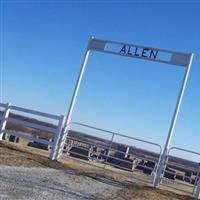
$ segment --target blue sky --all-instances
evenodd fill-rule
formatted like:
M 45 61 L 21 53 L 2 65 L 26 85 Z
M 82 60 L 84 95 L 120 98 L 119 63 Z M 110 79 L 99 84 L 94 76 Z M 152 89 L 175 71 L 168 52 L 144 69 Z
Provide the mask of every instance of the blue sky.
M 184 52 L 191 52 L 195 54 L 189 79 L 173 138 L 172 145 L 194 150 L 200 151 L 199 141 L 200 137 L 200 95 L 199 91 L 200 79 L 199 57 L 200 41 L 200 29 L 199 25 L 200 13 L 200 3 L 193 1 L 176 1 L 176 3 L 153 1 L 140 3 L 135 1 L 81 1 L 11 1 L 1 1 L 1 61 L 2 81 L 1 98 L 3 102 L 11 102 L 16 105 L 57 114 L 66 114 L 89 37 L 93 36 L 100 38 L 126 42 Z M 90 57 L 72 118 L 73 121 L 77 121 L 119 132 L 135 137 L 152 141 L 163 145 L 166 139 L 178 92 L 184 72 L 183 68 L 142 61 L 124 57 L 112 56 L 94 52 Z

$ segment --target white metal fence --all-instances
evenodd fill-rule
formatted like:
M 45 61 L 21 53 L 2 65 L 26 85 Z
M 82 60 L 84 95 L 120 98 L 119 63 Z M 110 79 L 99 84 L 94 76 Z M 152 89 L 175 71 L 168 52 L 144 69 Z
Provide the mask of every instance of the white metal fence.
M 154 186 L 154 184 L 162 154 L 162 147 L 158 144 L 110 131 L 88 125 L 75 122 L 69 124 L 67 137 L 64 143 L 64 151 L 59 153 L 59 157 L 62 153 L 64 157 L 70 158 L 101 168 L 113 171 L 117 173 L 122 174 L 130 178 L 129 180 L 138 181 Z M 181 158 L 171 154 L 175 150 L 185 152 L 195 155 L 200 155 L 199 153 L 175 147 L 171 147 L 169 152 L 165 170 L 162 172 L 161 185 L 166 186 L 172 189 L 184 192 L 199 199 L 200 187 L 199 178 L 200 180 L 200 166 L 198 165 L 199 159 L 194 160 L 196 164 L 194 168 L 186 164 L 182 164 L 176 161 Z M 123 144 L 124 137 L 127 140 L 125 146 L 132 148 L 132 158 L 127 157 L 128 153 L 127 151 L 123 151 L 116 148 L 116 144 Z M 76 136 L 76 129 L 73 128 L 73 124 L 79 127 L 77 130 L 83 130 L 88 133 L 90 128 L 93 132 L 97 131 L 105 133 L 102 138 L 97 132 L 93 135 L 80 133 Z M 134 142 L 140 142 L 139 146 L 144 153 L 134 153 L 133 151 L 135 146 Z M 151 154 L 151 148 L 156 146 L 157 150 L 156 154 Z M 97 148 L 106 150 L 106 151 L 98 153 L 92 149 Z M 144 149 L 146 144 L 148 144 L 150 148 L 148 154 L 148 149 Z M 186 171 L 191 172 L 194 176 L 189 176 Z M 120 137 L 120 140 L 115 141 L 115 137 Z M 136 148 L 134 149 L 138 152 L 141 150 Z M 177 159 L 174 162 L 171 158 Z
M 2 140 L 3 134 L 15 136 L 28 141 L 43 144 L 51 147 L 51 150 L 49 154 L 50 159 L 54 160 L 59 158 L 62 154 L 65 157 L 76 159 L 76 160 L 118 173 L 126 176 L 133 180 L 147 183 L 155 186 L 154 182 L 157 175 L 162 154 L 162 147 L 158 144 L 110 131 L 88 125 L 75 122 L 71 123 L 65 128 L 64 125 L 67 119 L 62 115 L 55 115 L 15 106 L 11 105 L 10 103 L 4 104 L 0 103 L 0 140 Z M 200 199 L 200 165 L 198 164 L 200 161 L 200 153 L 176 147 L 172 147 L 169 151 L 166 163 L 166 167 L 162 173 L 161 184 L 171 188 L 185 192 Z M 199 156 L 199 159 L 195 161 L 195 167 L 191 167 L 188 165 L 184 165 L 172 160 L 174 151 L 186 152 L 193 155 Z M 8 128 L 8 123 L 16 125 L 46 132 L 51 134 L 51 140 L 35 136 L 27 131 L 20 131 L 16 129 L 12 129 Z M 43 123 L 44 121 L 40 118 L 46 118 L 48 122 L 53 120 L 57 123 Z M 78 127 L 78 131 L 82 130 L 84 132 L 76 132 L 74 126 Z M 27 115 L 35 116 L 34 118 L 22 117 Z M 66 133 L 64 130 L 67 130 L 67 134 L 67 138 L 63 137 Z M 149 144 L 149 149 L 144 147 Z M 156 149 L 156 153 L 151 150 Z M 185 171 L 185 173 L 181 175 L 180 173 Z M 15 114 L 19 112 L 22 114 Z
M 54 160 L 55 159 L 56 151 L 58 147 L 58 143 L 61 133 L 64 120 L 64 116 L 60 115 L 60 116 L 42 112 L 37 111 L 20 107 L 14 106 L 9 103 L 8 104 L 4 104 L 0 103 L 0 106 L 2 115 L 0 115 L 0 140 L 2 140 L 3 134 L 15 136 L 20 138 L 31 142 L 35 142 L 46 145 L 51 147 L 50 155 L 50 159 Z M 34 136 L 24 131 L 23 132 L 18 130 L 11 130 L 7 128 L 7 124 L 8 122 L 25 127 L 26 127 L 50 133 L 52 136 L 51 140 L 48 140 L 44 138 Z M 31 121 L 27 121 L 23 119 L 15 118 L 11 117 L 11 113 L 12 114 L 16 112 L 20 112 L 24 114 L 23 116 L 27 114 L 32 115 L 36 117 L 42 117 L 47 119 L 48 120 L 55 120 L 57 123 L 53 126 L 50 127 L 45 124 L 40 124 L 33 120 Z
M 64 142 L 64 150 L 59 154 L 63 153 L 63 156 L 67 156 L 68 158 L 72 158 L 95 166 L 113 171 L 117 173 L 120 173 L 136 181 L 144 182 L 146 183 L 153 184 L 153 181 L 157 172 L 157 167 L 160 160 L 160 156 L 162 152 L 162 149 L 160 145 L 155 143 L 143 140 L 107 130 L 75 122 L 69 123 L 67 138 Z M 79 130 L 83 130 L 88 134 L 80 133 L 76 134 L 76 127 L 78 131 Z M 148 146 L 150 150 L 144 150 L 145 146 Z M 151 152 L 152 148 L 157 152 Z

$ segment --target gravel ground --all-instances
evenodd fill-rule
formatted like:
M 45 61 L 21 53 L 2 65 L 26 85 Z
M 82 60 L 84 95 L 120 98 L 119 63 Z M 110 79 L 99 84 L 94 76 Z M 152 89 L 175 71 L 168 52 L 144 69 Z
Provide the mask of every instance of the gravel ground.
M 36 199 L 38 200 L 53 199 L 57 200 L 61 199 L 66 200 L 80 200 L 84 199 L 93 200 L 192 200 L 191 196 L 186 196 L 182 194 L 178 194 L 173 190 L 168 190 L 167 188 L 157 189 L 140 184 L 131 182 L 127 177 L 120 175 L 117 171 L 101 170 L 90 165 L 85 164 L 66 158 L 59 161 L 52 161 L 48 159 L 48 153 L 45 151 L 21 145 L 17 145 L 3 141 L 0 141 L 0 199 L 18 200 L 29 199 L 33 200 Z
M 76 172 L 72 170 L 59 170 L 47 168 L 36 168 L 18 167 L 4 166 L 0 166 L 0 199 L 5 200 L 9 199 L 10 200 L 32 200 L 36 199 L 39 200 L 54 199 L 59 200 L 63 199 L 72 200 L 81 200 L 85 199 L 92 200 L 98 200 L 109 199 L 109 196 L 121 189 L 121 185 L 117 184 L 117 182 L 114 182 L 103 177 L 94 178 L 85 176 L 80 174 L 76 174 Z

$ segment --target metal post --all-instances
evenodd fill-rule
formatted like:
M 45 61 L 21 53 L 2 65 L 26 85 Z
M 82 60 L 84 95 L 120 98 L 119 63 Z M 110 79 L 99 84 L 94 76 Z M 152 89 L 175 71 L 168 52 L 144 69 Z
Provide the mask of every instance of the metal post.
M 105 164 L 104 165 L 104 169 L 105 169 L 107 164 L 108 158 L 110 155 L 110 150 L 112 147 L 113 142 L 115 134 L 114 136 L 114 133 L 112 133 L 112 137 L 109 145 L 108 152 L 106 156 Z
M 4 133 L 4 131 L 6 127 L 7 121 L 8 115 L 9 117 L 11 103 L 7 103 L 5 109 L 5 110 L 2 117 L 0 127 L 0 139 L 1 141 Z
M 200 164 L 199 162 L 199 167 L 198 168 L 196 177 L 193 189 L 193 194 L 196 195 L 197 191 L 197 187 L 199 186 L 199 192 L 200 192 L 200 185 L 199 185 L 198 184 L 199 179 L 200 175 Z
M 195 193 L 195 197 L 196 199 L 200 199 L 200 179 L 199 181 L 198 179 Z
M 63 129 L 62 129 L 58 144 L 58 146 L 55 157 L 56 160 L 62 155 L 63 151 L 63 150 L 67 136 L 68 133 L 64 133 L 64 127 L 63 125 Z M 66 136 L 64 139 L 64 135 L 66 134 Z M 66 130 L 68 130 L 67 128 Z
M 62 138 L 61 139 L 60 137 L 61 141 L 65 141 L 67 136 L 67 131 L 69 123 L 70 125 L 71 117 L 76 100 L 80 86 L 84 73 L 86 66 L 88 58 L 90 53 L 90 48 L 89 50 L 91 40 L 94 38 L 92 36 L 91 39 L 89 41 L 87 49 L 83 60 L 82 64 L 77 81 L 75 87 L 71 101 L 68 112 L 66 118 L 66 120 L 64 126 L 64 130 Z M 62 152 L 64 145 L 65 142 L 60 142 L 59 152 Z M 58 156 L 59 158 L 59 153 Z
M 185 72 L 185 73 L 181 87 L 175 109 L 171 123 L 168 135 L 165 146 L 161 159 L 159 163 L 157 173 L 154 180 L 154 187 L 158 188 L 160 185 L 161 180 L 166 166 L 166 162 L 170 145 L 177 119 L 180 108 L 184 93 L 187 82 L 189 75 L 192 62 L 193 58 L 193 54 L 191 54 L 190 57 L 190 61 L 188 66 Z
M 61 114 L 60 119 L 58 123 L 58 126 L 54 137 L 52 147 L 49 158 L 52 160 L 58 159 L 57 158 L 56 153 L 58 148 L 59 140 L 61 135 L 64 122 L 64 116 L 62 115 Z
M 88 58 L 90 52 L 91 51 L 87 49 L 86 54 L 85 54 L 81 69 L 77 80 L 75 88 L 73 94 L 69 109 L 66 117 L 65 127 L 70 123 L 71 117 L 73 110 L 76 99 L 80 86 L 82 79 L 84 73 Z

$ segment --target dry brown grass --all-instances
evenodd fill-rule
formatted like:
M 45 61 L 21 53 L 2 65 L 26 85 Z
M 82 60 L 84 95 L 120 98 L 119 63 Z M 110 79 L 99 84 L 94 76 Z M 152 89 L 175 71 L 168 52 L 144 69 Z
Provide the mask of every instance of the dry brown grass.
M 144 186 L 136 184 L 131 184 L 126 187 L 120 190 L 116 193 L 111 196 L 110 199 L 111 200 L 192 200 L 193 198 L 188 196 L 177 194 L 172 192 L 166 191 L 159 189 L 151 188 L 153 187 Z
M 82 175 L 83 176 L 92 178 L 98 181 L 105 181 L 109 184 L 118 184 L 123 187 L 116 193 L 111 195 L 108 200 L 190 200 L 194 198 L 188 196 L 177 194 L 173 192 L 168 191 L 159 189 L 154 189 L 154 188 L 138 184 L 128 183 L 126 177 L 115 172 L 109 172 L 111 171 L 101 169 L 66 158 L 59 161 L 53 161 L 49 160 L 47 151 L 37 149 L 25 146 L 27 142 L 21 143 L 18 145 L 13 143 L 9 143 L 4 141 L 0 141 L 0 164 L 3 165 L 15 166 L 36 167 L 48 167 L 56 169 L 71 170 L 78 175 Z
M 64 169 L 65 167 L 63 164 L 57 161 L 50 161 L 47 156 L 48 156 L 47 152 L 42 150 L 39 150 L 34 148 L 26 147 L 26 148 L 22 145 L 20 145 L 20 146 L 13 143 L 10 143 L 2 141 L 0 143 L 0 164 L 2 165 L 15 166 L 35 167 L 47 167 L 59 169 Z

